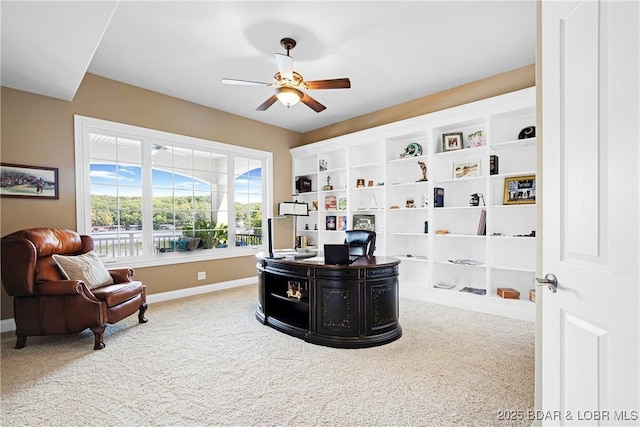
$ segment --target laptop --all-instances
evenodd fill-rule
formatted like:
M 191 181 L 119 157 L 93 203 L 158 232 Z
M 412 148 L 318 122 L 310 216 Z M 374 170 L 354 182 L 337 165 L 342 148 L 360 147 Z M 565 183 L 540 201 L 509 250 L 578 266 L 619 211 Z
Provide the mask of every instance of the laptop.
M 324 256 L 325 264 L 338 265 L 349 265 L 359 258 L 358 256 L 349 254 L 349 246 L 346 244 L 324 244 Z

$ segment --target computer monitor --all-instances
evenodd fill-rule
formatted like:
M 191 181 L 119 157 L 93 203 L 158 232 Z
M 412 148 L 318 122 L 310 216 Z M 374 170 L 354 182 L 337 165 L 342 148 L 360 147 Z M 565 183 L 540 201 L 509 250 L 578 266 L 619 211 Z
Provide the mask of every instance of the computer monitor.
M 268 218 L 267 223 L 267 230 L 268 248 L 269 256 L 270 258 L 274 258 L 274 239 L 275 234 L 273 229 L 274 227 L 274 223 L 273 218 Z M 275 257 L 279 258 L 283 258 L 285 256 L 279 255 L 275 256 Z
M 349 253 L 349 246 L 346 244 L 324 244 L 324 256 L 325 264 L 336 265 L 349 265 L 355 261 L 359 256 L 351 255 Z

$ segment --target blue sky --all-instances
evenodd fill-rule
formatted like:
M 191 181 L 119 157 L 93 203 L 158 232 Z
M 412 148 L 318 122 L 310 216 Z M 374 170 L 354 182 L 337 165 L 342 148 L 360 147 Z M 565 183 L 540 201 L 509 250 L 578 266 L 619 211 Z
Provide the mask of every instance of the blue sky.
M 120 183 L 120 196 L 141 196 L 141 169 L 137 165 L 126 166 L 111 164 L 91 163 L 90 168 L 91 193 L 102 195 L 116 195 L 116 183 Z M 154 190 L 154 196 L 168 196 L 172 194 L 171 187 L 175 178 L 175 188 L 179 190 L 202 192 L 211 192 L 211 186 L 209 182 L 176 173 L 176 174 L 153 168 L 152 175 Z M 247 197 L 240 197 L 241 194 L 249 195 L 250 202 L 260 202 L 260 196 L 262 188 L 261 175 L 261 168 L 255 168 L 239 176 L 235 180 L 236 193 L 238 200 L 244 202 Z

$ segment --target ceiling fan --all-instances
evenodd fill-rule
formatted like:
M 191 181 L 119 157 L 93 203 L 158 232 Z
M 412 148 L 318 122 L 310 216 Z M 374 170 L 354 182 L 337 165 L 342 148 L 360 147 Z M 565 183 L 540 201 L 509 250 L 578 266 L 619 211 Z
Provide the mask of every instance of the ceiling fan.
M 290 38 L 283 38 L 280 43 L 287 51 L 286 55 L 276 53 L 275 56 L 279 72 L 274 75 L 274 82 L 269 83 L 223 78 L 222 84 L 229 84 L 255 86 L 266 86 L 275 88 L 275 93 L 270 97 L 266 101 L 256 108 L 257 111 L 265 111 L 278 100 L 288 107 L 293 105 L 300 101 L 318 113 L 327 108 L 302 90 L 336 89 L 349 88 L 351 87 L 349 78 L 330 79 L 326 80 L 305 81 L 301 75 L 293 70 L 293 61 L 288 52 L 296 46 L 296 41 Z

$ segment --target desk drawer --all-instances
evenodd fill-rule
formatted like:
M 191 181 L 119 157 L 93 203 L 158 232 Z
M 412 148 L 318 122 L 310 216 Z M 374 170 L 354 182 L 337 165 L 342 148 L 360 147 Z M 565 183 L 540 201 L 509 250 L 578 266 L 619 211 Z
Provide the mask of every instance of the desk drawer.
M 269 263 L 266 270 L 268 272 L 272 272 L 276 274 L 283 274 L 293 276 L 306 278 L 309 277 L 309 269 L 306 267 L 297 266 L 281 264 L 273 263 Z
M 336 280 L 336 279 L 349 281 L 350 280 L 358 280 L 359 276 L 360 269 L 350 268 L 337 268 L 333 269 L 327 268 L 322 269 L 316 269 L 316 277 L 319 279 L 331 279 Z
M 398 267 L 396 264 L 395 266 L 378 268 L 371 268 L 366 270 L 366 278 L 369 279 L 382 278 L 389 277 L 393 277 L 398 275 Z

